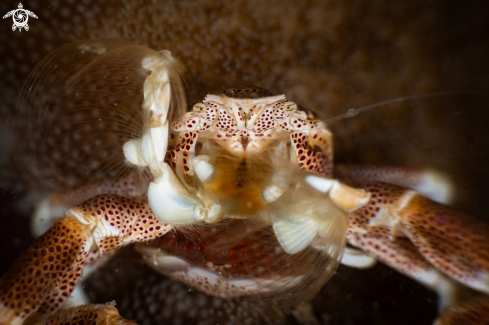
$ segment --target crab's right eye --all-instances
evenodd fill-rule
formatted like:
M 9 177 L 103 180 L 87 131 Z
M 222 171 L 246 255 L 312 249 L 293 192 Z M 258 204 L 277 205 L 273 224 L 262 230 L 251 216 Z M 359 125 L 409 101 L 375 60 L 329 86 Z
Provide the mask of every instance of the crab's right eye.
M 201 114 L 205 112 L 205 105 L 202 103 L 196 103 L 193 107 L 193 112 L 198 113 L 196 114 Z
M 297 104 L 294 102 L 289 101 L 284 104 L 284 111 L 287 113 L 292 113 L 298 109 Z

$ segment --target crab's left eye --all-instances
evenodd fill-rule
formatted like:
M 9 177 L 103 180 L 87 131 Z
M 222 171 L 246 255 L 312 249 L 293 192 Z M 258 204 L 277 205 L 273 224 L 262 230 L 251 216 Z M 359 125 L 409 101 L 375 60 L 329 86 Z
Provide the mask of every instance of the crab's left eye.
M 198 113 L 196 114 L 201 114 L 205 112 L 205 105 L 202 103 L 196 103 L 193 107 L 193 112 Z
M 292 113 L 298 109 L 297 103 L 289 101 L 284 104 L 284 111 L 287 113 Z

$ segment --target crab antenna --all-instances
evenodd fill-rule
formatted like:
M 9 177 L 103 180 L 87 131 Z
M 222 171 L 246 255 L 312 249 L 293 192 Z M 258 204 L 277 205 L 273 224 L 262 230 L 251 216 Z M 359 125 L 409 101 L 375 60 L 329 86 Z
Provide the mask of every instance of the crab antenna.
M 407 100 L 424 98 L 435 97 L 439 97 L 453 95 L 466 95 L 483 94 L 487 94 L 487 91 L 475 90 L 468 90 L 464 91 L 449 91 L 408 96 L 392 99 L 387 100 L 359 108 L 350 108 L 344 113 L 330 119 L 324 121 L 328 126 L 342 119 L 352 117 L 362 112 L 369 110 L 373 108 L 382 106 L 403 101 Z

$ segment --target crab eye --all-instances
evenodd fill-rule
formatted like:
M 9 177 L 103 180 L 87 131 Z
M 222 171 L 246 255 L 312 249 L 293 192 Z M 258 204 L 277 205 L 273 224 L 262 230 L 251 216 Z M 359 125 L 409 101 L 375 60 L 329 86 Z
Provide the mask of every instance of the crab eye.
M 297 110 L 298 108 L 296 103 L 294 102 L 289 101 L 284 104 L 284 111 L 287 113 L 291 113 Z
M 196 103 L 193 107 L 193 112 L 198 113 L 196 114 L 201 114 L 205 112 L 205 105 L 202 103 Z

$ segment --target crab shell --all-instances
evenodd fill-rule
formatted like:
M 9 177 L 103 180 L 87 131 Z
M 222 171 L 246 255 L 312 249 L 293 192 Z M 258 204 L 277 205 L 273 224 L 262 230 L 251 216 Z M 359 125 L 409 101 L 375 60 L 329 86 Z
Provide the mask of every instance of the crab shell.
M 171 224 L 180 234 L 170 235 L 151 248 L 141 245 L 139 250 L 155 262 L 149 264 L 163 273 L 216 295 L 228 297 L 240 295 L 286 291 L 299 287 L 303 289 L 305 283 L 325 281 L 337 266 L 344 248 L 348 212 L 366 204 L 371 196 L 364 191 L 351 188 L 332 179 L 318 191 L 309 185 L 306 175 L 311 174 L 331 177 L 331 134 L 322 122 L 309 113 L 299 111 L 295 103 L 287 101 L 284 95 L 273 96 L 267 91 L 258 87 L 235 86 L 207 96 L 180 120 L 150 129 L 142 138 L 129 141 L 124 146 L 125 157 L 132 163 L 142 167 L 148 166 L 155 177 L 148 187 L 148 201 L 153 211 L 160 221 Z M 187 240 L 186 231 L 199 240 L 188 252 L 178 253 L 176 248 Z M 231 255 L 241 256 L 239 260 L 224 260 L 215 256 L 225 251 Z M 165 163 L 157 162 L 159 154 L 166 147 L 167 151 Z M 159 142 L 159 137 L 167 132 L 170 139 Z M 244 257 L 239 253 L 244 247 L 250 247 Z M 263 241 L 265 246 L 253 247 Z M 199 251 L 207 254 L 198 256 Z

